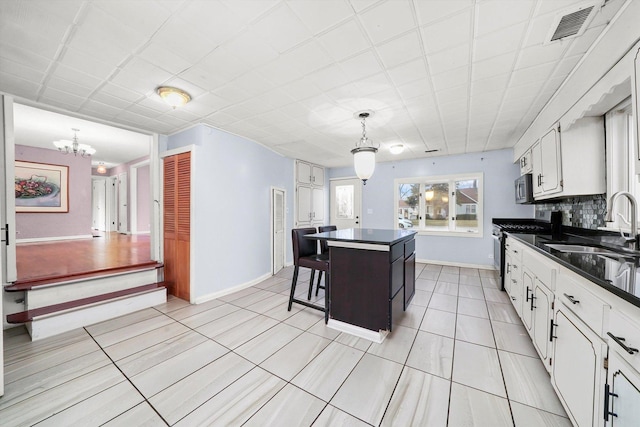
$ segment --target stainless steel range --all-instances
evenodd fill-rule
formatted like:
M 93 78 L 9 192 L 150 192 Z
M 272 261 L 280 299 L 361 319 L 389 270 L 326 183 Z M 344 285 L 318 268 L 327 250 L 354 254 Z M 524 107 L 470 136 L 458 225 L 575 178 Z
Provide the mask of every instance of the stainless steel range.
M 536 212 L 536 219 L 520 218 L 494 218 L 492 221 L 493 225 L 492 236 L 494 239 L 494 266 L 500 273 L 500 279 L 501 289 L 504 290 L 504 271 L 505 237 L 504 233 L 539 234 L 559 234 L 562 218 L 561 212 Z

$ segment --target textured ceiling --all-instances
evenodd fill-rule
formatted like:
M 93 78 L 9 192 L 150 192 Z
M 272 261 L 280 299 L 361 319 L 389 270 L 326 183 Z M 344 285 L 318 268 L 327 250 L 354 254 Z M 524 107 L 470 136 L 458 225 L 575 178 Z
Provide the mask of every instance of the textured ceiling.
M 0 5 L 0 91 L 16 96 L 18 101 L 146 131 L 171 134 L 201 122 L 249 138 L 287 156 L 308 160 L 330 167 L 351 164 L 351 151 L 362 130 L 353 113 L 367 108 L 377 112 L 367 123 L 367 135 L 380 145 L 379 161 L 426 157 L 425 150 L 439 149 L 435 156 L 512 147 L 625 1 L 555 0 L 221 0 L 138 0 L 134 1 L 30 0 L 1 0 Z M 544 44 L 559 13 L 595 4 L 598 11 L 581 37 Z M 175 111 L 164 104 L 154 92 L 159 85 L 178 86 L 191 94 L 194 101 Z M 402 142 L 408 149 L 397 157 L 389 153 L 388 146 Z

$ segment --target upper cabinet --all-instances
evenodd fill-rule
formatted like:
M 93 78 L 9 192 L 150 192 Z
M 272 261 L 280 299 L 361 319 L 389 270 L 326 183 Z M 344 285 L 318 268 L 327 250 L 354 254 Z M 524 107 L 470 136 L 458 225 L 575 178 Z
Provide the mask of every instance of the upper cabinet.
M 298 160 L 296 162 L 296 192 L 295 196 L 296 200 L 296 205 L 295 226 L 300 227 L 324 225 L 325 200 L 324 181 L 325 171 L 323 167 Z
M 640 43 L 634 48 L 635 53 L 633 61 L 632 90 L 632 98 L 635 102 L 634 111 L 634 118 L 636 145 L 636 154 L 635 158 L 636 162 L 636 173 L 640 175 Z
M 301 161 L 297 161 L 297 184 L 306 184 L 318 186 L 324 186 L 324 168 L 305 162 Z
M 569 130 L 563 131 L 558 124 L 546 132 L 531 148 L 534 198 L 538 200 L 560 197 L 568 197 L 593 194 L 601 194 L 606 192 L 605 145 L 604 139 L 605 133 L 603 118 L 599 117 L 586 117 L 576 121 Z
M 533 170 L 532 165 L 532 149 L 528 149 L 522 156 L 519 160 L 521 176 L 528 173 L 532 173 Z

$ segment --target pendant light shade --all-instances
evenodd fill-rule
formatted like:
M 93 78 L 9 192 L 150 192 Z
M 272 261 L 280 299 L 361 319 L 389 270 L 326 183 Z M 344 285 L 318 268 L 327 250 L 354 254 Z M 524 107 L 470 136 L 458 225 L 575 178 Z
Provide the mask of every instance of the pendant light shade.
M 354 156 L 354 167 L 357 177 L 362 180 L 364 185 L 366 185 L 366 181 L 372 176 L 375 169 L 375 155 L 378 149 L 366 135 L 366 130 L 365 119 L 373 115 L 373 111 L 367 110 L 354 114 L 354 117 L 361 119 L 362 129 L 362 137 L 351 152 Z
M 354 156 L 354 166 L 356 174 L 363 182 L 366 186 L 366 181 L 373 175 L 375 168 L 375 154 L 378 150 L 373 147 L 360 147 L 352 150 L 351 152 Z

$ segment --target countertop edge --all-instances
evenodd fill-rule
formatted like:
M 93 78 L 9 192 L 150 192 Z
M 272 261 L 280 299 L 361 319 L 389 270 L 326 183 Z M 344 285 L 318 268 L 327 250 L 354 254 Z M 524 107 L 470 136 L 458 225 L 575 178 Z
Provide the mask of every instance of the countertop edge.
M 521 243 L 550 259 L 555 262 L 597 285 L 609 292 L 621 298 L 639 308 L 640 308 L 640 299 L 598 278 L 593 276 L 581 269 L 561 259 L 518 237 L 518 233 L 512 233 L 506 232 L 507 235 L 517 240 Z

